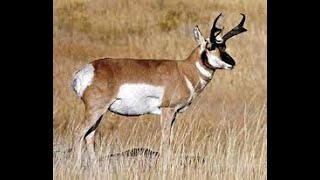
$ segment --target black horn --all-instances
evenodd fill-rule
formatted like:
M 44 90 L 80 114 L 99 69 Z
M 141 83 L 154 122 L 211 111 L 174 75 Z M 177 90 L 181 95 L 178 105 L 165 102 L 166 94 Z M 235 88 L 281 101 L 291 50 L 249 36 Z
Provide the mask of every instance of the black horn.
M 247 31 L 248 30 L 243 27 L 243 26 L 246 18 L 244 14 L 241 13 L 242 17 L 242 19 L 240 23 L 234 28 L 223 36 L 222 38 L 224 42 L 224 43 L 229 39 L 234 36 L 243 32 Z
M 210 41 L 211 43 L 215 43 L 217 35 L 219 35 L 221 33 L 222 29 L 217 27 L 216 28 L 216 24 L 219 18 L 221 17 L 222 13 L 220 13 L 220 15 L 214 20 L 210 35 Z

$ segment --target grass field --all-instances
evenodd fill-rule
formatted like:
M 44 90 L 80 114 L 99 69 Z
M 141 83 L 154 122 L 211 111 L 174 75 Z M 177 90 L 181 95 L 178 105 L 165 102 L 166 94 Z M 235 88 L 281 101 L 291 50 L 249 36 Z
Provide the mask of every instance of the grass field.
M 157 179 L 161 178 L 172 179 L 266 179 L 267 173 L 267 125 L 266 121 L 267 81 L 267 46 L 266 35 L 267 31 L 266 12 L 266 0 L 213 0 L 200 2 L 196 0 L 138 0 L 134 1 L 124 0 L 97 0 L 93 1 L 73 0 L 53 0 L 54 16 L 53 101 L 53 129 L 54 133 L 53 146 L 53 171 L 54 179 Z M 161 133 L 159 117 L 150 115 L 130 118 L 114 115 L 105 118 L 112 118 L 120 123 L 118 130 L 119 138 L 114 138 L 114 131 L 110 132 L 102 121 L 97 131 L 96 146 L 101 159 L 99 163 L 81 167 L 74 166 L 75 161 L 70 155 L 69 151 L 73 142 L 73 134 L 84 115 L 84 107 L 81 100 L 77 98 L 70 85 L 73 73 L 86 63 L 98 58 L 107 57 L 155 58 L 176 59 L 182 59 L 188 56 L 196 45 L 193 36 L 193 27 L 198 24 L 204 36 L 208 36 L 214 19 L 221 11 L 224 15 L 222 23 L 226 32 L 240 22 L 240 12 L 246 14 L 247 18 L 245 25 L 248 31 L 229 40 L 227 46 L 227 51 L 237 62 L 236 68 L 231 71 L 218 70 L 210 83 L 203 92 L 185 113 L 178 115 L 175 130 L 174 140 L 172 144 L 173 152 L 167 173 L 161 172 L 161 163 L 154 157 L 139 156 L 106 158 L 109 154 L 121 152 L 136 148 L 146 148 L 153 151 L 159 151 Z

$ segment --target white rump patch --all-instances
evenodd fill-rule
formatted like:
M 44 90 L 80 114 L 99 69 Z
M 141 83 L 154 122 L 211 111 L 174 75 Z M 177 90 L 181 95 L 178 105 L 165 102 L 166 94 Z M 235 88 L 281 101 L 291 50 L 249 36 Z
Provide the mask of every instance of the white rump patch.
M 90 85 L 91 85 L 94 75 L 94 67 L 91 65 L 93 64 L 87 64 L 77 72 L 74 76 L 72 85 L 74 89 L 79 97 L 82 97 L 84 90 Z
M 199 62 L 197 60 L 196 65 L 196 66 L 200 72 L 200 73 L 206 77 L 211 78 L 212 74 L 211 72 L 206 70 L 205 68 L 201 66 Z
M 145 84 L 125 84 L 120 87 L 115 101 L 109 108 L 109 110 L 116 113 L 124 115 L 134 115 L 153 114 L 160 115 L 161 113 L 160 107 L 164 93 L 164 88 L 160 86 L 156 86 Z

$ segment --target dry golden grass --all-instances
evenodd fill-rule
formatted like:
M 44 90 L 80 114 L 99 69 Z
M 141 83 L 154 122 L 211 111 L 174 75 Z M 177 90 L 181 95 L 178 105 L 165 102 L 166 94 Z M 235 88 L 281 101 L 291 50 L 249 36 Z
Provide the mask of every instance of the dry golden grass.
M 267 67 L 266 58 L 266 0 L 241 0 L 234 1 L 228 0 L 216 0 L 201 2 L 194 0 L 173 0 L 169 1 L 161 0 L 139 0 L 135 1 L 123 0 L 114 1 L 108 0 L 85 1 L 79 0 L 54 0 L 54 54 L 53 67 L 54 89 L 53 100 L 54 152 L 53 163 L 54 179 L 158 179 L 164 175 L 166 179 L 266 179 L 266 86 Z M 220 12 L 224 13 L 223 24 L 226 30 L 230 29 L 240 21 L 240 12 L 246 14 L 247 18 L 245 26 L 248 31 L 229 40 L 227 50 L 237 62 L 236 68 L 231 71 L 217 71 L 212 81 L 187 111 L 177 117 L 174 140 L 172 144 L 173 152 L 168 172 L 164 174 L 161 170 L 161 162 L 156 162 L 156 158 L 145 158 L 141 156 L 112 158 L 87 167 L 78 168 L 74 166 L 74 159 L 69 156 L 68 150 L 73 144 L 73 133 L 83 118 L 84 112 L 84 107 L 81 101 L 77 98 L 70 85 L 73 72 L 86 63 L 95 59 L 103 57 L 161 58 L 174 59 L 182 59 L 187 57 L 196 44 L 193 38 L 193 27 L 198 24 L 204 35 L 208 36 L 213 20 Z M 111 153 L 120 152 L 136 148 L 147 148 L 158 152 L 160 144 L 160 128 L 159 117 L 150 115 L 130 118 L 113 115 L 105 118 L 113 118 L 122 122 L 119 128 L 120 139 L 116 142 L 111 133 L 107 132 L 102 120 L 97 132 L 96 145 L 102 159 Z M 204 161 L 198 161 L 186 162 L 186 156 L 193 161 L 197 157 Z

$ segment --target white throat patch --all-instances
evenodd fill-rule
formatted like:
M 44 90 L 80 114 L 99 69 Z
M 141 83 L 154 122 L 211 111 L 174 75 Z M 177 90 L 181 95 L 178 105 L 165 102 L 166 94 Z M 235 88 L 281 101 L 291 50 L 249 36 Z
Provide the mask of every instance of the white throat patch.
M 208 78 L 211 78 L 212 74 L 212 72 L 208 71 L 202 66 L 201 66 L 199 62 L 197 60 L 196 65 L 196 66 L 202 75 Z
M 185 76 L 184 77 L 187 84 L 187 86 L 190 92 L 190 96 L 189 101 L 195 96 L 195 89 L 192 84 L 190 80 Z

